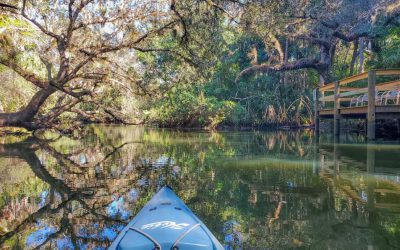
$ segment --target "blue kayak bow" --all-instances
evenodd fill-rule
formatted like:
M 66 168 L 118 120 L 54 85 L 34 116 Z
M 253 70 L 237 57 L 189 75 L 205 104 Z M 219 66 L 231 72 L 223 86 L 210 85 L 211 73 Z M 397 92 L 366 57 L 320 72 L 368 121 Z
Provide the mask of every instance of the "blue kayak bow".
M 164 186 L 153 197 L 133 219 L 120 233 L 108 250 L 137 250 L 141 249 L 176 250 L 224 250 L 222 246 L 210 231 L 194 214 L 173 191 L 169 186 Z

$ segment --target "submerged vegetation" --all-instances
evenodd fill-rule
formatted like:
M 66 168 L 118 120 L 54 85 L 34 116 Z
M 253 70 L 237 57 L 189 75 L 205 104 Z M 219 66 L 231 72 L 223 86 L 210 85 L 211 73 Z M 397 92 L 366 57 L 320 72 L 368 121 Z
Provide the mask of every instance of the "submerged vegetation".
M 252 127 L 284 125 L 310 125 L 312 121 L 312 89 L 316 86 L 372 68 L 387 68 L 400 67 L 399 32 L 400 3 L 394 0 L 367 1 L 363 0 L 317 1 L 276 0 L 258 1 L 246 0 L 184 1 L 166 0 L 149 1 L 119 0 L 115 1 L 87 0 L 52 1 L 8 0 L 0 3 L 0 126 L 22 127 L 31 130 L 49 128 L 72 131 L 79 122 L 101 122 L 135 124 L 144 123 L 170 127 L 203 127 L 214 129 L 220 126 Z

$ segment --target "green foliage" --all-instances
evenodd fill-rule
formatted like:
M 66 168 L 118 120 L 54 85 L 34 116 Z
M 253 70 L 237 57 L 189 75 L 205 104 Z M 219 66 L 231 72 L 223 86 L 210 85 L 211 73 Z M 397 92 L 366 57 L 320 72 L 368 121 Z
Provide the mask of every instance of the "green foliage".
M 384 29 L 382 28 L 377 30 L 381 36 L 381 38 L 374 43 L 375 48 L 379 53 L 376 54 L 376 56 L 372 57 L 369 63 L 369 67 L 376 68 L 400 68 L 400 27 L 393 27 L 389 29 Z
M 243 77 L 240 81 L 236 81 L 237 75 L 244 69 L 250 66 L 254 59 L 248 53 L 255 47 L 257 61 L 266 61 L 269 56 L 266 52 L 261 38 L 256 36 L 238 32 L 225 27 L 221 37 L 223 45 L 214 64 L 207 68 L 208 76 L 203 76 L 201 83 L 193 83 L 199 76 L 182 70 L 179 74 L 183 81 L 179 82 L 162 97 L 155 101 L 151 100 L 144 105 L 147 110 L 149 122 L 160 126 L 175 127 L 201 127 L 213 129 L 219 126 L 240 127 L 260 127 L 281 124 L 293 123 L 295 115 L 291 116 L 285 113 L 298 113 L 299 119 L 304 124 L 309 124 L 312 119 L 304 104 L 305 100 L 309 102 L 312 92 L 308 88 L 313 87 L 319 77 L 312 72 L 301 71 L 285 74 L 288 81 L 287 86 L 280 86 L 281 77 L 278 73 L 260 74 L 255 77 Z M 281 112 L 272 118 L 267 116 L 266 111 L 268 107 L 273 107 L 276 113 Z M 287 120 L 281 119 L 277 116 L 289 116 Z M 151 60 L 147 58 L 142 58 L 147 64 Z M 293 107 L 287 111 L 285 107 Z M 298 78 L 306 81 L 299 82 Z M 306 98 L 300 98 L 303 94 Z M 299 100 L 304 100 L 300 104 Z
M 152 122 L 164 127 L 207 127 L 213 129 L 223 122 L 229 117 L 230 113 L 235 107 L 235 103 L 231 101 L 220 101 L 214 97 L 205 97 L 204 93 L 201 89 L 201 86 L 175 86 L 163 98 L 153 104 L 149 112 L 149 118 Z

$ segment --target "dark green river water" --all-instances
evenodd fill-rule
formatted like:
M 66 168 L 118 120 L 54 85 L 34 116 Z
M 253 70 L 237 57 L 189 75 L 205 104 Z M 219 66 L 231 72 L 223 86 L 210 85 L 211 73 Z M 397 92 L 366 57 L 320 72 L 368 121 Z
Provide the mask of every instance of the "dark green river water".
M 400 143 L 396 142 L 366 144 L 362 136 L 344 135 L 339 142 L 328 136 L 322 136 L 317 140 L 310 131 L 244 132 L 182 132 L 136 127 L 106 126 L 92 126 L 85 129 L 84 137 L 72 139 L 49 134 L 39 135 L 40 139 L 29 137 L 19 138 L 8 136 L 0 139 L 0 249 L 106 249 L 129 219 L 133 217 L 162 185 L 168 184 L 203 221 L 227 249 L 400 249 Z

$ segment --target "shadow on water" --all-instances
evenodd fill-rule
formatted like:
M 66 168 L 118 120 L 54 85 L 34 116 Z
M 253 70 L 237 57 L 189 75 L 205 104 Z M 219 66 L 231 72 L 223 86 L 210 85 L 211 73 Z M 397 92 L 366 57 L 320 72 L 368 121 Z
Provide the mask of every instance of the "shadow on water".
M 150 129 L 139 127 L 91 126 L 86 129 L 86 135 L 79 140 L 47 134 L 37 138 L 30 137 L 22 139 L 4 138 L 0 148 L 0 246 L 5 248 L 50 249 L 105 249 L 124 226 L 163 184 L 169 184 L 197 215 L 201 218 L 227 249 L 280 249 L 284 248 L 379 249 L 400 248 L 400 145 L 395 143 L 389 144 L 365 144 L 360 137 L 348 135 L 339 143 L 327 138 L 315 139 L 310 131 L 246 132 L 225 132 L 221 133 L 183 132 Z

